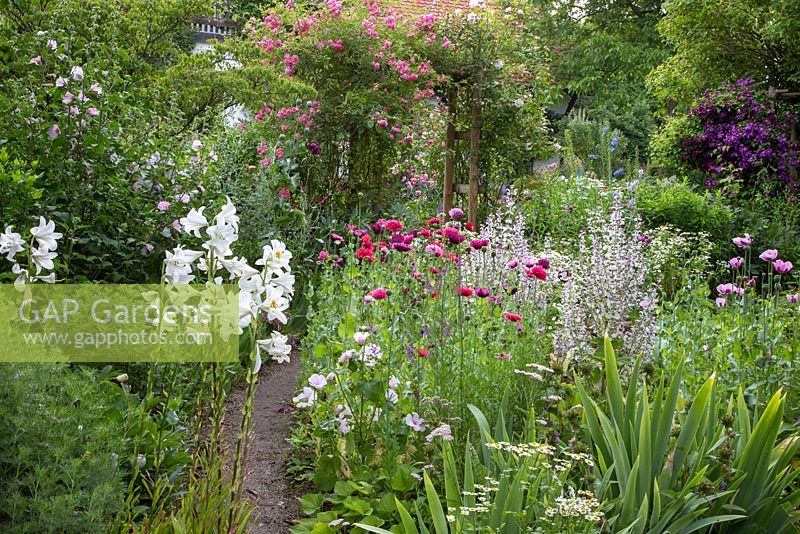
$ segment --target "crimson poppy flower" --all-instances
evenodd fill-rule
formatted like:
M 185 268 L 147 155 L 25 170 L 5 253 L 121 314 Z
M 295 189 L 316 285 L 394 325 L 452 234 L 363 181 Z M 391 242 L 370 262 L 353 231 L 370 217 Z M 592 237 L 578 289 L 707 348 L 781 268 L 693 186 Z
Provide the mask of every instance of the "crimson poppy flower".
M 508 321 L 513 322 L 521 322 L 522 320 L 522 316 L 514 313 L 507 312 L 504 314 L 504 318 Z
M 385 221 L 385 228 L 394 233 L 401 232 L 404 227 L 403 223 L 397 220 L 392 219 Z
M 474 250 L 479 250 L 489 245 L 489 240 L 487 239 L 478 239 L 470 241 L 470 245 Z
M 430 353 L 425 347 L 421 347 L 417 349 L 417 355 L 421 358 L 425 358 L 429 357 Z
M 490 296 L 490 292 L 488 289 L 482 288 L 476 288 L 475 290 L 475 294 L 480 298 L 486 298 Z
M 472 289 L 467 287 L 459 287 L 457 289 L 462 297 L 472 297 L 474 293 Z
M 547 273 L 545 269 L 538 265 L 536 265 L 529 270 L 526 270 L 526 275 L 529 277 L 533 277 L 541 281 L 545 281 L 547 277 Z
M 376 300 L 381 300 L 386 299 L 388 295 L 386 290 L 383 288 L 377 288 L 374 290 L 369 294 Z
M 460 234 L 456 228 L 450 227 L 444 228 L 444 234 L 447 239 L 453 244 L 458 244 L 462 242 L 467 238 Z
M 372 262 L 376 261 L 372 250 L 365 247 L 361 247 L 356 251 L 355 256 L 358 259 Z

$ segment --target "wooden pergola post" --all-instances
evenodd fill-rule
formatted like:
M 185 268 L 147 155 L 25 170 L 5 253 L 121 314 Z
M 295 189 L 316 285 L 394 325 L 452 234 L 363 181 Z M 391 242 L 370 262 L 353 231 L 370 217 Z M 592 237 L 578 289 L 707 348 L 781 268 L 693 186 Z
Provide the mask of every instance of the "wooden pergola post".
M 476 232 L 478 228 L 478 205 L 480 184 L 479 179 L 480 126 L 480 88 L 478 84 L 474 84 L 472 89 L 471 106 L 470 141 L 469 168 L 469 199 L 468 220 L 473 224 Z
M 481 95 L 479 84 L 472 84 L 470 95 L 470 129 L 461 131 L 456 130 L 458 88 L 452 86 L 448 92 L 448 109 L 445 152 L 444 188 L 442 205 L 445 220 L 449 220 L 449 212 L 453 207 L 454 194 L 468 195 L 468 221 L 477 229 L 479 196 L 481 192 L 480 181 L 480 163 Z M 455 183 L 455 153 L 456 141 L 469 141 L 468 178 L 468 183 Z
M 456 132 L 455 127 L 457 91 L 452 87 L 448 92 L 448 102 L 447 123 L 445 149 L 444 188 L 443 197 L 443 210 L 445 220 L 449 217 L 449 211 L 453 208 L 454 185 L 455 157 L 455 146 Z

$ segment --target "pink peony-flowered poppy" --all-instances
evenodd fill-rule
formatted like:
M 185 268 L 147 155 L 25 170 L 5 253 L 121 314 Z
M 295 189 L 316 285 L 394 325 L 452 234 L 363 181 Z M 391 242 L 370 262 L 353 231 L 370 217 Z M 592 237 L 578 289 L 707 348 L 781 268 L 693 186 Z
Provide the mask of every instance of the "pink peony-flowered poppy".
M 759 258 L 766 262 L 772 261 L 778 258 L 778 251 L 775 249 L 769 249 L 762 252 L 759 256 Z
M 779 274 L 785 274 L 791 271 L 794 265 L 789 261 L 785 261 L 778 259 L 774 261 L 773 266 L 775 270 Z
M 381 300 L 386 299 L 388 295 L 386 290 L 383 288 L 376 288 L 369 294 L 376 300 Z

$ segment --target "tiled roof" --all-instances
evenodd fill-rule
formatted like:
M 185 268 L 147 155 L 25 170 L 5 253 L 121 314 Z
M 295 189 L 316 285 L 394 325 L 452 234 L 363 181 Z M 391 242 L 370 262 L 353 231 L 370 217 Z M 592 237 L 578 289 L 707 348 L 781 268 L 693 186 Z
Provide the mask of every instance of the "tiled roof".
M 469 0 L 394 0 L 389 2 L 402 11 L 415 15 L 421 15 L 429 13 L 440 15 L 451 13 L 456 9 L 460 9 L 465 11 L 469 10 Z

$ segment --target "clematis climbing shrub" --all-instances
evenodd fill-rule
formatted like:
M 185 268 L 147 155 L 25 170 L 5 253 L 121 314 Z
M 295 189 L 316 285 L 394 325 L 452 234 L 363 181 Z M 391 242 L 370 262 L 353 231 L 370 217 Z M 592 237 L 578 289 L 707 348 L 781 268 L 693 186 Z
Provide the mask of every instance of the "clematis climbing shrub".
M 680 157 L 690 168 L 702 171 L 707 188 L 722 187 L 732 192 L 740 190 L 747 193 L 763 192 L 771 194 L 783 193 L 796 194 L 799 186 L 796 172 L 800 164 L 797 141 L 791 141 L 791 126 L 796 119 L 794 114 L 776 110 L 774 105 L 767 102 L 765 96 L 752 79 L 741 79 L 731 83 L 726 83 L 718 90 L 708 90 L 696 102 L 688 117 L 684 138 L 680 141 Z

